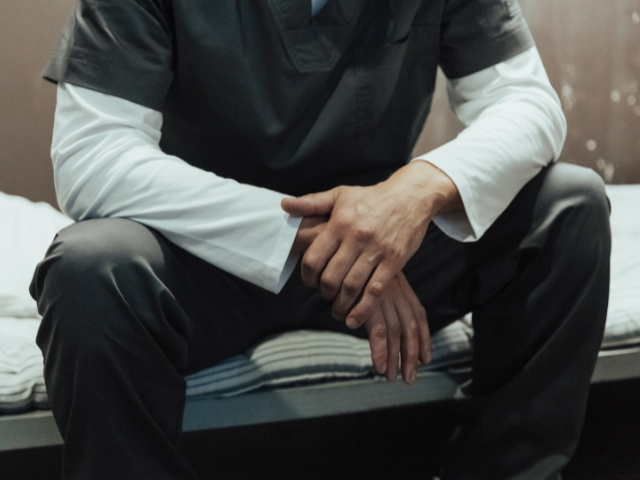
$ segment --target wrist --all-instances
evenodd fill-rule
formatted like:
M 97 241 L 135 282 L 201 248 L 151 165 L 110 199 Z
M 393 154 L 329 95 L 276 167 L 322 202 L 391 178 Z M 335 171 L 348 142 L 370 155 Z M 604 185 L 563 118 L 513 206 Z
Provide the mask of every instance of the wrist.
M 424 209 L 431 218 L 439 213 L 443 213 L 463 210 L 464 208 L 460 194 L 456 185 L 450 177 L 444 172 L 425 160 L 419 159 L 409 163 L 406 167 L 410 176 L 419 187 L 421 195 L 421 202 Z

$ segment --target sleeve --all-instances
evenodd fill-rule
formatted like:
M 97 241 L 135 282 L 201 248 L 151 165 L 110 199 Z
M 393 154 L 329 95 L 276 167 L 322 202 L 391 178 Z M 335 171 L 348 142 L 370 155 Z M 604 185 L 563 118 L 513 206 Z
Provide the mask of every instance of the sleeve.
M 557 95 L 550 84 L 536 48 L 532 48 L 513 58 L 468 76 L 450 81 L 448 87 L 451 107 L 467 128 L 454 140 L 414 160 L 426 160 L 447 174 L 456 184 L 464 205 L 464 211 L 439 214 L 434 221 L 445 234 L 460 241 L 474 241 L 480 238 L 506 208 L 523 186 L 544 167 L 559 156 L 566 136 L 566 121 Z
M 44 71 L 44 77 L 53 82 L 63 82 L 87 88 L 128 100 L 159 111 L 173 79 L 172 65 L 173 59 L 173 39 L 169 11 L 168 0 L 78 0 L 64 28 L 59 42 Z
M 441 26 L 440 45 L 440 64 L 447 78 L 454 79 L 469 75 L 504 61 L 532 47 L 534 42 L 517 0 L 446 0 Z
M 176 157 L 163 153 L 158 145 L 161 135 L 162 116 L 159 112 L 126 100 L 109 96 L 92 90 L 61 83 L 58 87 L 58 100 L 56 109 L 52 147 L 54 177 L 59 204 L 66 214 L 76 220 L 107 217 L 129 218 L 157 230 L 177 245 L 223 270 L 272 292 L 278 293 L 294 270 L 298 257 L 290 252 L 301 219 L 288 216 L 279 205 L 285 195 L 269 190 L 239 183 L 196 168 Z

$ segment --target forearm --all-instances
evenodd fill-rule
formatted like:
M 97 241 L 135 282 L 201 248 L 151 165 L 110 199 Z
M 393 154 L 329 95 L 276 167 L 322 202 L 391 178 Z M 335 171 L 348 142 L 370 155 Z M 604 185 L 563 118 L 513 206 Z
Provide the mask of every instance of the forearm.
M 59 86 L 52 154 L 58 200 L 63 211 L 76 220 L 105 217 L 126 217 L 156 229 L 179 246 L 226 271 L 276 293 L 283 285 L 293 265 L 285 265 L 300 220 L 289 217 L 280 209 L 280 202 L 285 195 L 264 189 L 238 183 L 195 168 L 178 158 L 164 154 L 158 146 L 162 117 L 158 112 L 120 99 L 77 87 Z
M 417 158 L 431 163 L 447 174 L 456 185 L 464 206 L 463 212 L 447 213 L 445 209 L 434 220 L 445 233 L 461 241 L 472 241 L 480 238 L 526 183 L 547 164 L 559 156 L 566 133 L 566 125 L 559 101 L 549 82 L 536 50 L 531 49 L 511 59 L 470 76 L 450 82 L 449 94 L 452 107 L 467 128 L 452 142 Z

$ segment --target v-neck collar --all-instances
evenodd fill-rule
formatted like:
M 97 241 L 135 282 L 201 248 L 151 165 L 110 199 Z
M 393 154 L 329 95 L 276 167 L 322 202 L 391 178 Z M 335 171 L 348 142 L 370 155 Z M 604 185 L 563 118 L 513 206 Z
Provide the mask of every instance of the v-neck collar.
M 291 59 L 298 70 L 302 72 L 325 71 L 332 69 L 344 51 L 352 34 L 365 2 L 361 0 L 330 0 L 318 13 L 314 18 L 311 14 L 311 2 L 298 0 L 268 0 L 277 22 Z

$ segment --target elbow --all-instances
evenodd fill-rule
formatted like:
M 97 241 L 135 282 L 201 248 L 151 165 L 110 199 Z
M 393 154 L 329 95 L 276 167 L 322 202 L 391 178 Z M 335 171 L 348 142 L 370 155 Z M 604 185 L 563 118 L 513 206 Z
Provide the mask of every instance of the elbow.
M 520 96 L 521 101 L 520 116 L 526 111 L 530 122 L 532 144 L 536 145 L 540 160 L 545 164 L 557 161 L 561 153 L 567 134 L 567 122 L 559 99 L 549 84 L 545 88 L 541 88 L 534 92 L 529 92 Z
M 89 217 L 88 212 L 87 206 L 82 204 L 75 199 L 70 195 L 66 195 L 60 192 L 56 188 L 56 195 L 59 207 L 62 212 L 70 218 L 75 221 L 80 221 Z
M 547 117 L 548 141 L 549 146 L 551 153 L 550 161 L 557 161 L 563 148 L 567 135 L 567 121 L 563 111 L 559 100 L 556 95 L 553 102 L 549 102 Z
M 70 189 L 61 187 L 57 180 L 55 183 L 55 188 L 58 205 L 61 211 L 70 218 L 75 221 L 80 221 L 89 217 L 88 212 L 88 205 L 84 204 L 79 198 L 79 195 L 71 193 Z
M 91 205 L 85 200 L 88 198 L 85 192 L 88 187 L 81 177 L 77 175 L 78 169 L 73 167 L 73 155 L 66 158 L 58 152 L 52 149 L 52 155 L 54 175 L 54 183 L 57 201 L 61 211 L 70 218 L 75 221 L 79 221 L 90 217 L 90 211 Z

